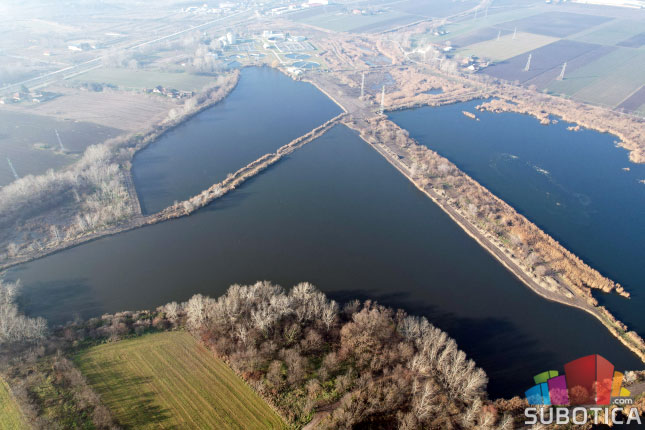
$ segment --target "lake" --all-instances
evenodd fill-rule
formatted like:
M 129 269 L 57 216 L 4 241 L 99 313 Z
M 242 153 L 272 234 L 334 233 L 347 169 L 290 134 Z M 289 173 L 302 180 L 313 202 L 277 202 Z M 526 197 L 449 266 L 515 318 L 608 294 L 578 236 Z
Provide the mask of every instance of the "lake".
M 242 68 L 240 79 L 237 86 L 228 97 L 165 134 L 134 157 L 132 173 L 144 214 L 155 213 L 178 201 L 184 200 L 224 179 L 227 175 L 313 129 L 342 112 L 338 106 L 310 84 L 295 81 L 272 68 Z
M 615 146 L 616 136 L 583 129 L 577 132 L 566 129 L 572 125 L 562 121 L 544 127 L 533 117 L 513 113 L 480 112 L 474 109 L 482 101 L 472 101 L 435 108 L 428 107 L 389 113 L 392 120 L 410 132 L 411 137 L 447 158 L 480 183 L 520 212 L 601 273 L 622 284 L 633 294 L 631 300 L 598 292 L 594 295 L 621 320 L 645 337 L 645 279 L 643 268 L 645 257 L 645 184 L 638 181 L 645 179 L 645 165 L 629 163 L 627 150 Z M 472 120 L 461 113 L 465 110 L 475 113 L 480 121 Z
M 448 216 L 354 133 L 343 126 L 339 126 L 284 159 L 244 185 L 191 216 L 107 237 L 12 269 L 8 276 L 22 279 L 25 286 L 20 299 L 22 308 L 31 315 L 41 315 L 56 323 L 80 314 L 85 317 L 126 309 L 152 308 L 172 300 L 182 301 L 197 293 L 219 296 L 231 284 L 270 280 L 288 288 L 301 281 L 310 281 L 339 301 L 373 298 L 386 305 L 402 307 L 410 313 L 424 315 L 455 338 L 462 349 L 490 374 L 489 392 L 493 397 L 520 395 L 533 384 L 532 376 L 546 369 L 561 369 L 564 363 L 587 354 L 600 353 L 621 369 L 641 368 L 643 364 L 592 317 L 579 310 L 543 300 L 514 277 L 456 225 Z

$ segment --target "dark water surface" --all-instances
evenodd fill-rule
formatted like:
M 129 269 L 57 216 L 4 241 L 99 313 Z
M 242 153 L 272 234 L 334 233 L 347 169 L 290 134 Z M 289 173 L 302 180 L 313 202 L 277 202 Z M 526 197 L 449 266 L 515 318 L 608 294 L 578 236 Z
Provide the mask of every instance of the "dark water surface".
M 78 313 L 86 317 L 126 309 L 150 308 L 174 300 L 185 300 L 197 292 L 218 297 L 230 284 L 269 280 L 289 287 L 301 281 L 310 281 L 338 300 L 373 298 L 384 304 L 405 308 L 410 313 L 423 315 L 455 337 L 461 347 L 490 374 L 490 395 L 520 395 L 533 384 L 533 375 L 546 369 L 562 369 L 562 364 L 586 354 L 600 353 L 621 369 L 642 367 L 636 357 L 623 347 L 597 320 L 580 311 L 541 299 L 507 271 L 379 155 L 344 126 L 338 126 L 246 184 L 192 216 L 108 237 L 20 266 L 9 274 L 22 279 L 25 286 L 20 302 L 30 315 L 42 315 L 53 321 L 63 321 Z
M 154 213 L 170 205 L 175 201 L 181 201 L 224 179 L 227 175 L 313 129 L 342 112 L 340 108 L 312 85 L 294 81 L 273 68 L 243 68 L 237 87 L 221 102 L 197 115 L 189 121 L 170 131 L 135 156 L 133 167 L 133 176 L 144 213 Z
M 391 119 L 410 132 L 415 139 L 444 156 L 555 238 L 590 265 L 608 277 L 624 285 L 633 294 L 630 301 L 616 295 L 596 294 L 600 301 L 608 306 L 617 317 L 645 337 L 645 184 L 638 182 L 645 179 L 645 165 L 628 162 L 628 152 L 615 146 L 616 136 L 583 129 L 577 132 L 568 130 L 566 122 L 543 126 L 533 117 L 512 113 L 477 112 L 475 108 L 480 100 L 435 108 L 423 108 L 391 113 Z M 462 115 L 463 110 L 474 112 L 480 120 L 476 121 Z

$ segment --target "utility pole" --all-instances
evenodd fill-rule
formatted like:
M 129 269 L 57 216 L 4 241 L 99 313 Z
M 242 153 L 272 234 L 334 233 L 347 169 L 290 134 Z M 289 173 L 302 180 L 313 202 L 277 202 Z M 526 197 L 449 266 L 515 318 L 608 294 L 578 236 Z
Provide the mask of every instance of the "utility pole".
M 562 69 L 559 76 L 558 76 L 557 80 L 562 81 L 564 78 L 566 68 L 567 64 L 568 63 L 564 62 Z
M 533 54 L 529 54 L 528 59 L 526 65 L 524 69 L 525 72 L 528 72 L 530 70 L 530 66 L 532 55 Z
M 57 130 L 58 129 L 55 129 L 55 133 L 61 150 L 63 153 L 65 150 L 65 149 L 63 145 L 62 141 Z
M 10 168 L 16 180 L 20 178 L 19 177 L 10 159 L 7 156 L 7 161 Z
M 383 114 L 384 112 L 384 107 L 385 89 L 385 85 L 383 85 L 382 90 L 381 104 L 380 109 L 380 113 Z
M 365 77 L 365 72 L 362 73 L 361 89 L 361 93 L 360 98 L 362 99 L 364 97 L 364 93 Z

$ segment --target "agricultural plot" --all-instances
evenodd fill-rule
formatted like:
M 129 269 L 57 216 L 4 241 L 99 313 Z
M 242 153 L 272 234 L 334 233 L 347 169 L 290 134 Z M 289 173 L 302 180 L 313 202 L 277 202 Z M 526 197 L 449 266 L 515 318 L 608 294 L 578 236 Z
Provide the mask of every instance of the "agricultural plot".
M 470 35 L 482 30 L 485 32 L 490 28 L 498 24 L 517 19 L 535 15 L 538 11 L 528 9 L 515 9 L 508 11 L 500 12 L 481 17 L 477 19 L 468 19 L 449 24 L 443 28 L 448 32 L 443 35 L 438 35 L 426 34 L 413 36 L 414 40 L 418 43 L 426 42 L 437 43 L 449 41 L 458 46 L 480 42 L 496 38 L 498 31 L 502 30 L 502 35 L 507 34 L 513 30 L 505 30 L 498 27 L 491 31 L 495 34 L 491 38 L 474 36 L 469 43 L 456 42 L 462 38 L 466 38 Z
M 645 107 L 645 85 L 638 90 L 616 107 L 627 112 L 638 112 L 641 108 Z
M 518 82 L 544 87 L 559 75 L 563 63 L 567 61 L 567 67 L 570 71 L 580 67 L 580 63 L 588 62 L 600 55 L 605 54 L 609 47 L 584 43 L 563 39 L 523 54 L 514 57 L 486 68 L 483 73 L 505 80 Z M 524 70 L 530 53 L 531 63 L 528 71 Z
M 463 35 L 455 37 L 450 39 L 451 45 L 455 47 L 465 47 L 487 41 L 496 40 L 499 35 L 500 38 L 513 33 L 508 30 L 502 30 L 491 27 L 485 27 Z
M 11 394 L 8 387 L 4 381 L 0 378 L 0 430 L 24 430 L 29 428 L 19 408 Z
M 495 39 L 470 45 L 458 50 L 459 54 L 466 56 L 474 55 L 481 58 L 486 58 L 495 61 L 503 61 L 508 59 L 528 52 L 557 41 L 557 39 L 552 37 L 535 34 L 518 32 L 514 39 L 512 33 L 501 37 L 499 40 Z
M 15 179 L 14 171 L 20 178 L 29 174 L 41 174 L 50 169 L 56 170 L 63 168 L 77 160 L 87 146 L 98 143 L 121 134 L 120 130 L 85 122 L 65 121 L 47 117 L 3 109 L 0 113 L 0 186 L 7 185 Z
M 83 121 L 90 122 L 108 127 L 118 124 L 119 129 L 138 132 L 146 125 L 153 124 L 167 117 L 169 110 L 178 106 L 172 100 L 162 96 L 139 94 L 121 91 L 109 91 L 97 92 L 83 91 L 71 88 L 53 88 L 52 90 L 63 94 L 62 96 L 50 101 L 31 107 L 32 112 L 66 120 Z
M 564 12 L 546 12 L 520 19 L 503 23 L 498 26 L 499 28 L 513 31 L 516 27 L 518 31 L 554 37 L 563 37 L 571 35 L 596 26 L 612 19 L 611 18 L 593 15 L 587 15 Z
M 614 51 L 566 75 L 564 81 L 555 81 L 546 86 L 549 91 L 574 97 L 587 102 L 614 107 L 626 100 L 645 83 L 645 51 L 635 50 L 628 48 L 619 48 Z
M 579 99 L 593 103 L 602 104 L 614 107 L 620 104 L 629 97 L 642 86 L 645 81 L 645 51 L 640 51 L 636 53 L 632 52 L 628 61 L 621 64 L 617 64 L 610 70 L 608 74 L 590 84 L 573 95 Z
M 165 332 L 93 347 L 80 354 L 76 360 L 79 367 L 121 424 L 126 428 L 147 429 L 281 429 L 286 427 L 276 413 L 260 398 L 222 361 L 216 358 L 185 332 Z
M 425 18 L 442 18 L 464 12 L 477 6 L 479 2 L 475 0 L 464 0 L 460 1 L 442 0 L 429 1 L 421 0 L 404 0 L 390 5 L 391 9 L 396 11 L 419 16 Z
M 617 44 L 620 46 L 636 48 L 639 48 L 645 45 L 645 32 L 643 32 L 633 36 Z
M 336 7 L 321 7 L 314 11 L 310 11 L 300 12 L 289 15 L 289 18 L 295 21 L 339 32 L 373 32 L 382 31 L 396 26 L 414 22 L 419 20 L 418 17 L 405 13 L 390 10 L 368 15 L 353 14 L 349 11 Z
M 160 85 L 167 88 L 171 88 L 188 91 L 198 91 L 208 84 L 213 82 L 214 78 L 210 76 L 190 74 L 181 72 L 177 73 L 148 70 L 136 70 L 117 68 L 98 68 L 72 78 L 73 82 L 86 83 L 109 84 L 124 89 L 138 89 L 153 88 Z
M 636 21 L 623 19 L 617 19 L 576 35 L 571 38 L 574 40 L 589 43 L 608 45 L 616 45 L 637 35 L 643 31 L 644 23 Z

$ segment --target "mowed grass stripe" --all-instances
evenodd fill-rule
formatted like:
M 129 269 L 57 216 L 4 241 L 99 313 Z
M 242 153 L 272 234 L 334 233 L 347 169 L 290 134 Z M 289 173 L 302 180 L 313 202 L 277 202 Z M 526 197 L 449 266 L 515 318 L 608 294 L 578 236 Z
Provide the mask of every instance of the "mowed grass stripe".
M 131 353 L 138 359 L 133 362 L 137 364 L 132 370 L 133 372 L 157 375 L 157 383 L 151 388 L 157 396 L 163 396 L 169 405 L 170 409 L 174 410 L 180 420 L 191 427 L 195 428 L 197 423 L 188 409 L 194 397 L 190 396 L 181 396 L 188 391 L 185 384 L 180 385 L 178 382 L 164 374 L 163 369 L 169 370 L 168 366 L 163 366 L 159 369 L 153 367 L 150 363 L 160 364 L 158 359 L 153 361 L 153 357 L 149 357 L 157 350 L 142 351 L 136 350 Z M 203 412 L 207 412 L 211 410 L 210 405 L 205 403 Z
M 209 390 L 203 390 L 201 393 L 195 389 L 195 385 L 201 385 L 201 381 L 194 380 L 192 377 L 188 382 L 181 372 L 176 370 L 180 363 L 172 363 L 167 360 L 168 356 L 164 356 L 160 351 L 156 350 L 150 352 L 156 356 L 155 362 L 158 363 L 172 375 L 165 381 L 168 383 L 172 382 L 176 391 L 185 395 L 174 397 L 184 413 L 183 419 L 187 421 L 191 421 L 194 426 L 203 426 L 210 422 L 225 422 L 233 426 L 237 425 L 229 418 L 235 415 L 234 409 L 222 403 L 219 390 L 213 390 L 213 401 L 209 402 L 205 400 Z M 209 417 L 204 417 L 206 422 L 200 420 L 201 417 L 194 413 L 200 410 L 202 410 L 208 413 Z M 169 383 L 166 391 L 174 391 L 172 386 Z M 227 387 L 225 388 L 233 393 L 234 388 Z M 191 368 L 194 368 L 194 360 L 191 360 Z M 212 407 L 217 404 L 217 408 Z
M 225 376 L 220 380 L 231 388 L 236 386 L 238 378 L 234 373 L 223 371 L 229 367 L 223 361 L 219 360 L 214 367 L 217 369 L 210 369 L 207 364 L 207 361 L 210 356 L 210 354 L 202 345 L 198 346 L 204 350 L 204 354 L 197 357 L 198 360 L 204 371 L 213 372 L 218 369 L 218 373 Z M 248 398 L 248 394 L 246 391 L 236 390 L 233 392 L 254 417 L 261 421 L 264 420 L 263 403 L 258 403 Z
M 8 386 L 4 380 L 0 379 L 0 430 L 23 430 L 29 428 L 20 409 L 12 395 Z
M 212 362 L 210 353 L 201 346 L 198 346 L 202 353 L 194 355 L 192 364 L 197 374 L 210 374 L 222 384 L 223 389 L 215 392 L 215 396 L 221 406 L 229 412 L 226 416 L 231 416 L 233 411 L 233 407 L 238 407 L 235 402 L 231 402 L 231 395 L 254 417 L 262 416 L 262 411 L 256 407 L 254 403 L 248 400 L 254 400 L 243 396 L 242 392 L 236 389 L 239 379 L 236 375 L 229 371 L 227 365 L 220 360 L 213 366 L 208 367 Z M 187 389 L 199 395 L 208 390 L 200 381 L 186 381 L 183 375 L 175 371 L 175 376 L 180 379 Z M 159 360 L 164 362 L 167 368 L 174 370 L 179 367 L 178 357 L 165 355 L 159 356 Z M 217 373 L 211 367 L 217 367 Z M 226 396 L 222 396 L 223 393 L 231 394 Z M 250 412 L 251 407 L 256 411 Z M 217 377 L 222 374 L 225 377 Z M 261 417 L 258 421 L 262 422 Z M 157 350 L 155 353 L 160 354 Z
M 78 365 L 119 421 L 128 428 L 155 429 L 273 429 L 286 427 L 278 415 L 222 361 L 215 357 L 185 332 L 166 332 L 94 347 L 80 354 L 77 358 Z
M 156 390 L 157 394 L 167 396 L 168 401 L 179 410 L 183 411 L 182 420 L 191 423 L 190 427 L 201 426 L 208 426 L 208 423 L 194 420 L 190 417 L 198 417 L 207 411 L 216 411 L 224 406 L 219 398 L 211 403 L 205 402 L 196 408 L 193 404 L 194 399 L 201 399 L 192 386 L 200 382 L 191 379 L 190 383 L 186 382 L 179 373 L 174 370 L 183 366 L 181 362 L 170 363 L 162 359 L 158 349 L 142 351 L 131 352 L 138 358 L 134 362 L 139 364 L 140 368 L 132 370 L 139 373 L 152 374 L 159 374 L 164 371 L 172 373 L 159 378 L 160 385 L 165 389 Z M 233 415 L 233 408 L 223 408 L 228 409 L 224 415 L 216 415 L 208 422 L 227 422 L 233 428 L 242 428 L 229 418 Z M 184 361 L 191 369 L 195 368 L 192 358 L 200 356 L 188 351 L 192 359 Z M 239 381 L 235 375 L 224 365 L 222 370 L 230 374 Z M 154 362 L 157 366 L 149 365 Z M 213 408 L 216 404 L 220 408 Z M 166 354 L 162 354 L 166 357 L 171 357 Z M 172 357 L 178 357 L 175 353 Z M 226 387 L 232 391 L 232 387 Z M 186 396 L 180 395 L 184 392 Z M 193 341 L 188 336 L 188 340 Z M 179 341 L 177 346 L 181 346 Z M 212 390 L 217 394 L 217 390 Z M 205 358 L 213 358 L 209 356 Z
M 137 351 L 136 355 L 138 359 L 134 362 L 141 363 L 150 363 L 161 364 L 161 369 L 151 366 L 143 373 L 152 374 L 158 374 L 161 370 L 169 368 L 167 363 L 159 363 L 158 356 L 157 359 L 150 354 L 155 355 L 155 351 L 146 352 Z M 193 389 L 188 385 L 185 384 L 180 388 L 176 386 L 174 392 L 170 386 L 169 386 L 161 390 L 156 390 L 157 394 L 164 393 L 170 399 L 175 400 L 170 402 L 176 404 L 177 399 L 180 403 L 185 405 L 190 403 L 190 399 L 186 399 L 182 398 L 180 399 L 171 397 L 168 393 L 185 392 L 190 395 L 191 394 L 190 398 L 194 397 L 194 393 L 190 393 Z M 167 385 L 165 376 L 159 379 L 163 385 Z M 212 410 L 211 405 L 205 404 L 205 410 L 208 411 Z M 132 370 L 141 373 L 141 368 Z M 182 366 L 178 363 L 174 363 L 173 366 Z M 193 367 L 192 363 L 189 363 L 191 368 Z M 197 355 L 191 355 L 192 358 Z M 182 406 L 181 409 L 186 410 Z

